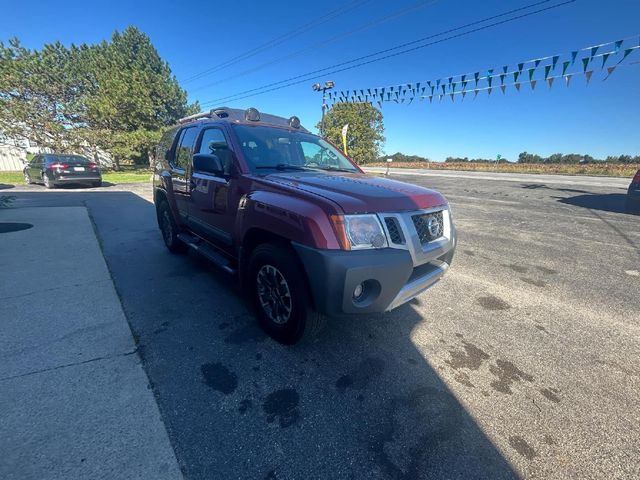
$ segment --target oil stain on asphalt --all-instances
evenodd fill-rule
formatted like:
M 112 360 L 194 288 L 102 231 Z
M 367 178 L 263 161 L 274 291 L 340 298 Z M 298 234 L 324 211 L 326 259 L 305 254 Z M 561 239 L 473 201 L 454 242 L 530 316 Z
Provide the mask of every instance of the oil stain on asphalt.
M 527 459 L 531 460 L 538 455 L 534 448 L 529 445 L 522 437 L 516 435 L 509 437 L 509 442 L 512 447 L 521 455 Z
M 518 382 L 522 380 L 529 382 L 533 381 L 534 377 L 522 371 L 511 362 L 509 361 L 498 359 L 496 361 L 496 365 L 491 365 L 489 369 L 490 372 L 498 378 L 490 384 L 496 391 L 507 394 L 512 394 L 511 387 L 514 382 Z
M 278 419 L 281 428 L 286 428 L 296 423 L 300 417 L 300 413 L 298 408 L 299 402 L 299 393 L 294 389 L 288 388 L 275 391 L 269 394 L 265 399 L 263 405 L 263 409 L 267 417 L 267 422 L 271 423 Z
M 462 368 L 466 368 L 472 370 L 477 370 L 485 360 L 489 359 L 490 357 L 487 353 L 473 344 L 465 341 L 463 341 L 463 351 L 459 350 L 451 350 L 449 351 L 451 359 L 446 361 L 446 363 L 456 370 Z
M 484 308 L 488 310 L 507 310 L 511 308 L 509 304 L 503 300 L 495 296 L 491 296 L 479 297 L 476 302 Z
M 226 395 L 230 394 L 236 390 L 238 383 L 236 374 L 232 372 L 226 367 L 219 363 L 209 363 L 201 365 L 201 371 L 204 378 L 204 381 L 207 386 Z

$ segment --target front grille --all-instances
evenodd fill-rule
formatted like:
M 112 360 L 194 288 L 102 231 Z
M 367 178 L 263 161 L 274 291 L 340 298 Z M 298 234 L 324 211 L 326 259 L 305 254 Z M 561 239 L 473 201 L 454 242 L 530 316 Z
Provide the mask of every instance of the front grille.
M 429 213 L 425 214 L 413 215 L 412 219 L 421 243 L 424 244 L 435 240 L 443 236 L 444 229 L 443 214 L 442 210 L 437 212 Z
M 392 217 L 386 217 L 385 222 L 387 229 L 389 233 L 391 243 L 401 245 L 405 244 L 405 240 L 401 230 L 396 219 Z

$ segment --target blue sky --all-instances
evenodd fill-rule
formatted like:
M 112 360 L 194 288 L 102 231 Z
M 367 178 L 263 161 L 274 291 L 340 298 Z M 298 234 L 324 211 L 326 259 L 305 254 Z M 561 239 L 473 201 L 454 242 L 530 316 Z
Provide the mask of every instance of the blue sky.
M 540 84 L 533 93 L 526 87 L 519 93 L 512 89 L 503 96 L 498 89 L 490 97 L 480 94 L 475 101 L 414 102 L 410 105 L 383 104 L 386 138 L 385 153 L 400 151 L 442 160 L 447 156 L 496 158 L 497 153 L 513 161 L 522 150 L 545 155 L 556 153 L 587 153 L 597 157 L 622 154 L 640 155 L 640 64 L 618 69 L 606 83 L 597 75 L 588 87 L 583 78 L 574 78 L 568 89 L 560 81 L 552 89 Z M 148 34 L 179 80 L 184 80 L 295 29 L 332 10 L 348 4 L 351 0 L 320 2 L 250 1 L 218 2 L 193 0 L 182 4 L 163 0 L 130 2 L 118 1 L 40 1 L 20 2 L 0 0 L 0 41 L 16 35 L 29 48 L 39 48 L 46 42 L 93 43 L 109 38 L 113 30 L 135 25 Z M 335 75 L 323 75 L 297 86 L 225 104 L 241 108 L 253 106 L 263 111 L 286 116 L 297 114 L 308 128 L 319 120 L 321 99 L 310 87 L 315 81 L 334 80 L 338 89 L 358 89 L 433 79 L 510 64 L 640 34 L 640 2 L 636 0 L 579 0 L 567 6 Z M 530 3 L 535 0 L 466 0 L 408 0 L 386 1 L 370 0 L 349 12 L 275 47 L 199 80 L 183 83 L 192 100 L 209 101 L 324 67 L 456 27 Z M 211 86 L 207 85 L 308 47 L 418 4 L 424 4 L 406 14 L 243 76 Z M 640 61 L 640 51 L 635 51 L 626 62 Z

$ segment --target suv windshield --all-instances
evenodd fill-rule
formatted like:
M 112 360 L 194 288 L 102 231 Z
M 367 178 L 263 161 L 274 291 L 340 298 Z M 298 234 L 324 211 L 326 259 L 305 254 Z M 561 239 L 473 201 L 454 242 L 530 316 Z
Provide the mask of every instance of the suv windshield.
M 326 141 L 319 137 L 308 133 L 298 132 L 277 128 L 259 126 L 233 125 L 243 150 L 244 156 L 253 172 L 265 170 L 316 170 L 358 172 L 351 162 L 338 150 Z

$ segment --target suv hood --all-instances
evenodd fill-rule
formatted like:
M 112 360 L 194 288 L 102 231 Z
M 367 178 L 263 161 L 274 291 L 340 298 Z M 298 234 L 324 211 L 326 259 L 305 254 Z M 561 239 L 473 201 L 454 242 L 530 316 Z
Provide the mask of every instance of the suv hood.
M 264 177 L 266 180 L 295 189 L 305 191 L 331 200 L 339 205 L 346 214 L 357 213 L 374 213 L 412 211 L 434 207 L 447 204 L 446 199 L 439 193 L 433 190 L 389 179 L 372 176 L 361 173 L 327 172 L 278 172 Z

